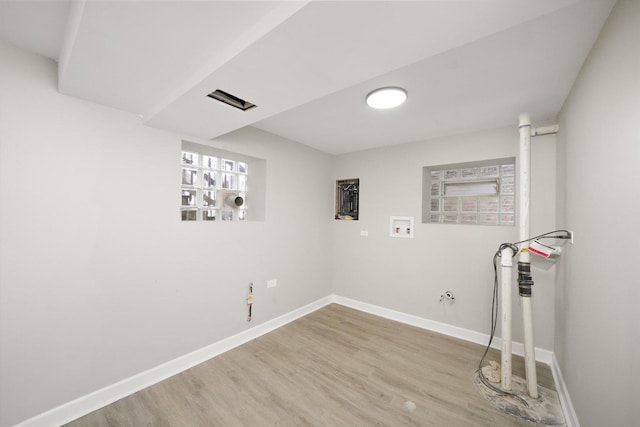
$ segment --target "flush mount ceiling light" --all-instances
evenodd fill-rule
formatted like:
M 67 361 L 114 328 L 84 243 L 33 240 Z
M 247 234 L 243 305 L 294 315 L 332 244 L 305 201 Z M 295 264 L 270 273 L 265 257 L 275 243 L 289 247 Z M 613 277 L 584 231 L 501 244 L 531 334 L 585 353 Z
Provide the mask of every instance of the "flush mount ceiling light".
M 407 93 L 404 89 L 396 87 L 385 87 L 374 90 L 366 96 L 366 102 L 370 107 L 378 109 L 387 109 L 396 107 L 404 103 L 407 98 Z

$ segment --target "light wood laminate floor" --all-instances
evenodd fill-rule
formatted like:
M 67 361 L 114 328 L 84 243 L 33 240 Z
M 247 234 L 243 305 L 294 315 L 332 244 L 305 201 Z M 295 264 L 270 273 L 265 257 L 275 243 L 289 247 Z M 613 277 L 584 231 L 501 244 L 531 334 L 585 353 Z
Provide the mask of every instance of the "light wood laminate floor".
M 338 305 L 332 304 L 215 358 L 72 422 L 70 426 L 314 426 L 531 426 L 493 408 L 476 390 L 472 380 L 483 350 L 482 346 L 385 319 Z M 554 389 L 549 366 L 538 364 L 539 384 Z M 514 374 L 524 376 L 522 358 L 514 356 Z M 404 406 L 408 400 L 416 405 L 412 412 Z M 499 361 L 499 352 L 492 351 L 491 358 Z

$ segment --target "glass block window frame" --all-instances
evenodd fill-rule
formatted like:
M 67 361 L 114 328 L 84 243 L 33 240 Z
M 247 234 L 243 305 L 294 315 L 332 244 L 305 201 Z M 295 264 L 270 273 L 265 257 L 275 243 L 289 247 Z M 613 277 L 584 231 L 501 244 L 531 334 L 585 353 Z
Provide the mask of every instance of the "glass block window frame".
M 248 163 L 224 156 L 216 156 L 192 150 L 183 150 L 181 152 L 181 188 L 180 217 L 182 221 L 244 221 L 247 217 L 246 203 L 234 215 L 234 211 L 229 207 L 225 206 L 224 197 L 227 192 L 236 193 L 246 201 L 248 189 Z
M 515 158 L 509 158 L 454 164 L 423 167 L 423 223 L 478 225 L 509 226 L 515 226 L 516 214 L 516 191 Z

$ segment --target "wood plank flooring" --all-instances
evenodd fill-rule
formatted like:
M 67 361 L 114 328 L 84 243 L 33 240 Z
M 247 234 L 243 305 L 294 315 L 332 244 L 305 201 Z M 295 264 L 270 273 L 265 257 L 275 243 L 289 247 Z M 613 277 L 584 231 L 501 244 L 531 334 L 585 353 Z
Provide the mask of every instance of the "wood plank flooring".
M 495 409 L 476 391 L 472 379 L 483 350 L 482 346 L 385 319 L 338 305 L 332 304 L 261 337 L 186 371 L 72 422 L 68 426 L 322 426 L 531 426 Z M 539 384 L 554 389 L 549 366 L 538 364 Z M 523 359 L 514 356 L 514 374 L 523 376 Z M 408 400 L 416 404 L 413 412 L 404 406 Z M 499 361 L 499 352 L 492 351 L 491 358 Z

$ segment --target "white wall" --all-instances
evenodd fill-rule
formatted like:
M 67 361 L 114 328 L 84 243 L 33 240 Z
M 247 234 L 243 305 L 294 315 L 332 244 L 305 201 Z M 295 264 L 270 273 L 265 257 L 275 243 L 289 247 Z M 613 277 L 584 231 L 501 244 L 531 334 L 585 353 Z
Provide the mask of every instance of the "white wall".
M 212 146 L 267 159 L 267 221 L 238 224 L 181 223 L 178 219 L 180 140 L 210 143 L 145 127 L 136 116 L 57 94 L 55 64 L 0 43 L 0 311 L 0 426 L 10 425 L 233 334 L 247 328 L 244 298 L 248 281 L 256 282 L 255 325 L 331 293 L 480 332 L 488 333 L 492 277 L 491 258 L 500 242 L 517 240 L 516 228 L 502 227 L 420 224 L 422 166 L 517 156 L 517 111 L 513 127 L 347 154 L 335 158 L 251 128 L 221 137 Z M 533 142 L 532 234 L 565 227 L 576 231 L 576 244 L 566 247 L 559 266 L 534 258 L 534 305 L 536 346 L 555 351 L 582 425 L 633 425 L 632 410 L 640 398 L 638 312 L 632 305 L 640 296 L 633 265 L 632 236 L 640 235 L 637 219 L 640 207 L 636 168 L 640 160 L 640 8 L 638 0 L 619 0 L 560 115 L 556 195 L 556 137 L 535 138 Z M 361 178 L 360 221 L 333 221 L 333 182 L 345 178 Z M 396 239 L 388 237 L 389 215 L 415 216 L 415 239 Z M 452 306 L 438 301 L 443 290 L 453 290 L 457 300 Z M 515 340 L 522 340 L 518 304 L 515 296 Z M 265 280 L 277 278 L 279 286 L 266 292 Z M 369 230 L 369 237 L 359 237 L 359 230 Z
M 559 195 L 564 204 L 559 206 L 559 223 L 576 232 L 575 244 L 568 248 L 558 275 L 557 296 L 558 302 L 555 350 L 577 414 L 582 426 L 625 426 L 638 425 L 637 405 L 640 400 L 640 334 L 638 330 L 640 319 L 637 303 L 640 299 L 640 281 L 637 275 L 637 238 L 640 234 L 640 197 L 638 173 L 640 162 L 640 21 L 640 1 L 621 0 L 616 5 L 586 62 L 560 114 L 561 133 L 558 138 L 559 172 L 565 177 L 560 181 Z
M 329 266 L 333 195 L 330 156 L 251 128 L 223 137 L 213 145 L 267 160 L 266 221 L 239 223 L 180 223 L 179 218 L 179 167 L 181 136 L 146 127 L 133 115 L 58 94 L 55 63 L 0 43 L 0 409 L 0 426 L 10 425 L 290 311 L 331 293 Z M 246 324 L 246 296 L 250 280 L 256 284 L 253 323 Z M 266 279 L 278 279 L 278 287 L 266 291 Z
M 334 179 L 360 178 L 360 215 L 358 221 L 334 221 L 334 257 L 333 280 L 336 294 L 346 297 L 480 332 L 489 333 L 493 275 L 492 258 L 501 242 L 517 242 L 517 227 L 421 224 L 422 167 L 427 166 L 518 156 L 517 113 L 512 127 L 352 153 L 337 157 L 334 168 Z M 532 145 L 532 234 L 555 230 L 555 136 L 534 138 Z M 555 265 L 534 258 L 534 305 L 536 347 L 553 350 Z M 390 215 L 413 216 L 415 221 L 415 239 L 393 238 L 389 236 L 389 219 Z M 522 330 L 517 289 L 514 283 L 514 339 L 522 343 Z M 452 291 L 456 299 L 453 305 L 439 302 L 440 295 L 447 290 Z M 359 230 L 368 230 L 369 237 L 360 237 Z

